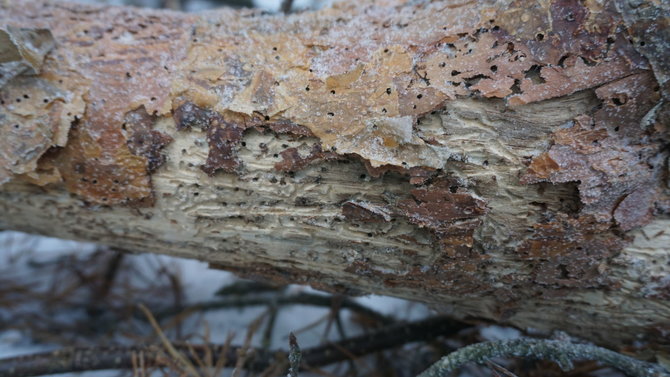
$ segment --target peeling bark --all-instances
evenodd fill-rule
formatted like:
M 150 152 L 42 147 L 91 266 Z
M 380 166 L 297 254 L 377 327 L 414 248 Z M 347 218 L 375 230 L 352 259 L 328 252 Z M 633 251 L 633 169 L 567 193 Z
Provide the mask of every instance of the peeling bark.
M 576 0 L 485 2 L 421 2 L 343 3 L 319 12 L 273 17 L 249 10 L 193 15 L 162 11 L 65 5 L 42 0 L 1 5 L 0 26 L 50 30 L 56 43 L 37 73 L 17 75 L 0 88 L 0 226 L 67 238 L 92 240 L 131 250 L 146 250 L 199 259 L 246 276 L 285 282 L 296 282 L 347 293 L 375 292 L 425 301 L 459 317 L 481 317 L 544 331 L 559 329 L 612 346 L 636 341 L 641 349 L 668 353 L 670 328 L 670 212 L 666 75 L 667 50 L 640 44 L 636 12 L 613 2 L 581 2 Z M 656 5 L 654 18 L 645 10 L 644 25 L 662 28 L 668 16 Z

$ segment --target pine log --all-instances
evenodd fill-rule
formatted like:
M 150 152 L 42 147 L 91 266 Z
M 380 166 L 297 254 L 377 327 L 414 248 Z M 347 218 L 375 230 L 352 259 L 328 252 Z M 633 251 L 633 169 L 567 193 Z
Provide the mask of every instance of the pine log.
M 0 62 L 0 227 L 58 237 L 92 241 L 131 251 L 152 252 L 202 260 L 247 277 L 283 283 L 299 283 L 346 294 L 378 293 L 422 301 L 460 318 L 485 319 L 543 332 L 559 330 L 611 347 L 630 345 L 667 354 L 670 346 L 670 220 L 668 3 L 647 0 L 367 1 L 342 2 L 321 11 L 272 16 L 256 10 L 225 10 L 199 14 L 117 7 L 86 6 L 53 1 L 8 1 L 0 2 Z

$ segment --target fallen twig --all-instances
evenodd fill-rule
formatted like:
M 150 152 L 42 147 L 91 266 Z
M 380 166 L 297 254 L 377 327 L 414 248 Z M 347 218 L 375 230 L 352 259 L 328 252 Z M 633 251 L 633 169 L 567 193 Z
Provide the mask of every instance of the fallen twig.
M 584 344 L 577 344 L 566 341 L 521 338 L 513 340 L 484 342 L 471 345 L 461 348 L 446 356 L 418 376 L 421 377 L 444 377 L 468 363 L 483 363 L 493 357 L 524 357 L 553 360 L 565 371 L 573 368 L 572 360 L 595 360 L 623 372 L 632 377 L 669 377 L 670 373 L 662 370 L 660 366 L 638 360 L 601 347 Z
M 0 359 L 0 377 L 29 377 L 52 374 L 111 369 L 133 369 L 133 355 L 143 354 L 145 368 L 160 366 L 165 364 L 165 349 L 159 345 L 142 345 L 144 346 L 67 348 L 55 351 L 4 359 Z M 441 335 L 452 334 L 470 326 L 446 317 L 435 317 L 413 323 L 392 325 L 375 332 L 333 343 L 307 349 L 302 351 L 301 369 L 314 368 L 327 365 L 348 359 L 352 356 L 357 357 L 402 345 L 410 342 L 431 340 Z M 227 345 L 185 345 L 172 343 L 172 347 L 186 358 L 193 359 L 194 352 L 202 359 L 208 352 L 215 357 L 214 364 L 218 363 L 221 358 L 225 357 L 225 366 L 233 367 L 237 364 L 239 347 Z M 252 371 L 259 372 L 276 362 L 286 362 L 286 352 L 269 352 L 259 349 L 246 354 L 254 354 L 244 364 L 244 368 Z

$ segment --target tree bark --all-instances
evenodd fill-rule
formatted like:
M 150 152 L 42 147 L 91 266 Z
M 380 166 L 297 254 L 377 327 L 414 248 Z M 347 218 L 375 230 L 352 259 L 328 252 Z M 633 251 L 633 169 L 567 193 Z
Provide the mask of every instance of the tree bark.
M 423 301 L 460 318 L 482 318 L 541 331 L 561 330 L 612 347 L 634 342 L 643 350 L 666 352 L 670 346 L 670 216 L 668 152 L 668 12 L 662 5 L 604 1 L 413 2 L 389 1 L 343 3 L 319 12 L 274 16 L 248 10 L 193 14 L 125 8 L 106 8 L 45 1 L 4 2 L 0 26 L 49 31 L 56 43 L 38 70 L 13 71 L 0 91 L 0 227 L 59 237 L 94 241 L 120 248 L 196 258 L 252 278 L 299 283 L 350 294 L 373 292 Z M 30 42 L 2 42 L 18 51 Z

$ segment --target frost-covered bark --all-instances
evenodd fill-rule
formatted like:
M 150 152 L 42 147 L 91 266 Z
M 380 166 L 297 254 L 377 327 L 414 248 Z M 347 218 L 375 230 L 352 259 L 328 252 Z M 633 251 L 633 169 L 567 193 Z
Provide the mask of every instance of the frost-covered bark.
M 639 30 L 665 30 L 663 10 L 650 3 L 633 9 L 622 3 L 562 0 L 531 2 L 345 2 L 320 12 L 271 17 L 252 11 L 222 11 L 201 16 L 126 8 L 104 8 L 35 1 L 2 4 L 1 26 L 49 30 L 56 41 L 38 75 L 18 74 L 0 89 L 0 143 L 0 226 L 62 237 L 91 240 L 130 250 L 158 252 L 200 259 L 247 276 L 309 285 L 348 293 L 375 292 L 425 301 L 459 317 L 481 317 L 540 330 L 561 329 L 592 340 L 614 344 L 636 340 L 646 349 L 659 350 L 667 346 L 670 312 L 670 226 L 668 190 L 668 126 L 666 50 Z
M 565 341 L 522 338 L 513 340 L 478 343 L 464 347 L 444 357 L 428 369 L 419 375 L 419 377 L 435 377 L 448 376 L 468 363 L 483 363 L 493 358 L 508 357 L 521 357 L 555 361 L 564 370 L 568 371 L 574 368 L 573 361 L 578 360 L 594 360 L 623 372 L 628 376 L 635 377 L 660 377 L 668 375 L 666 371 L 653 364 L 645 363 L 630 357 L 619 354 L 610 350 L 586 344 L 576 344 Z

